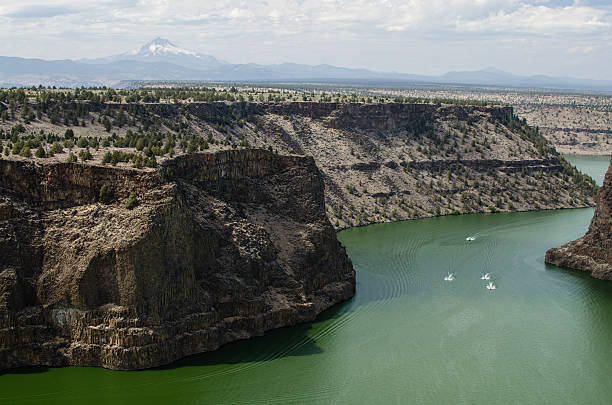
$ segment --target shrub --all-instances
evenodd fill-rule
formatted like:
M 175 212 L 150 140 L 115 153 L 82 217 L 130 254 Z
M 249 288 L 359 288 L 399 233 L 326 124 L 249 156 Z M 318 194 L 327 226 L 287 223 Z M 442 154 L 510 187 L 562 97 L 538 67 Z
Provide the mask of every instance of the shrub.
M 99 196 L 99 201 L 104 204 L 109 204 L 112 200 L 113 194 L 111 189 L 109 185 L 105 183 L 100 189 Z
M 144 163 L 143 162 L 143 156 L 141 155 L 135 155 L 132 160 L 133 166 L 133 167 L 138 168 L 142 168 Z
M 128 153 L 116 150 L 112 152 L 110 162 L 113 166 L 120 162 L 126 163 L 130 161 L 133 158 L 134 154 L 132 153 Z
M 50 153 L 56 154 L 57 153 L 61 153 L 63 152 L 63 148 L 61 144 L 58 142 L 54 142 L 50 149 Z
M 157 167 L 157 162 L 155 156 L 151 156 L 151 157 L 145 159 L 144 165 L 148 167 L 153 168 Z
M 125 208 L 129 209 L 130 210 L 134 208 L 137 204 L 136 196 L 134 192 L 131 192 L 125 204 Z
M 89 146 L 89 142 L 86 138 L 82 137 L 80 138 L 79 138 L 77 142 L 77 146 L 81 148 L 85 148 Z
M 38 158 L 44 158 L 46 157 L 46 153 L 44 147 L 43 149 L 42 145 L 40 146 L 39 146 L 35 153 L 35 156 Z
M 92 154 L 90 152 L 89 148 L 82 150 L 79 153 L 79 158 L 84 162 L 93 158 Z
M 20 156 L 29 158 L 30 157 L 32 156 L 30 148 L 26 145 L 25 146 L 24 145 L 19 153 Z
M 16 155 L 20 153 L 24 146 L 24 145 L 23 141 L 19 140 L 13 144 L 12 150 L 12 154 Z
M 112 154 L 110 152 L 106 152 L 103 156 L 102 160 L 102 164 L 107 164 L 111 162 L 112 158 Z
M 112 125 L 109 119 L 105 115 L 103 122 L 106 132 L 110 132 Z
M 72 163 L 77 162 L 77 156 L 74 154 L 73 153 L 69 153 L 69 155 L 67 157 L 66 161 Z

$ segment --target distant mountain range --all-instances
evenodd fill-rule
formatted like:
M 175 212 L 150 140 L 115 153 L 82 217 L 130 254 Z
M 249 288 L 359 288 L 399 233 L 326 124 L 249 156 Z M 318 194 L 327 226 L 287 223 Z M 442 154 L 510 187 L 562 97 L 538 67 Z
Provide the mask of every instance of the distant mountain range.
M 492 68 L 476 71 L 449 72 L 441 76 L 416 75 L 392 72 L 379 72 L 362 69 L 343 68 L 330 65 L 309 65 L 290 63 L 268 65 L 254 64 L 232 64 L 209 55 L 200 54 L 181 48 L 165 39 L 157 38 L 135 51 L 97 59 L 57 60 L 30 59 L 0 56 L 0 87 L 43 85 L 52 85 L 68 87 L 98 85 L 116 86 L 123 81 L 139 80 L 190 81 L 248 81 L 255 82 L 278 81 L 306 82 L 310 81 L 353 82 L 359 81 L 385 83 L 393 82 L 516 87 L 612 91 L 612 81 L 603 81 L 565 77 L 533 76 L 518 76 Z

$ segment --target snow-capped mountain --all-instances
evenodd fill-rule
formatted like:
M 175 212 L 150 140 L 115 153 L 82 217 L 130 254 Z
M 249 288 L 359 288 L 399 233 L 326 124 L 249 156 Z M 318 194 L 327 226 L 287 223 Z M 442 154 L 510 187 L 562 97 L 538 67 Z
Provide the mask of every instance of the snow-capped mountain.
M 215 69 L 227 65 L 227 62 L 219 60 L 211 55 L 201 54 L 182 48 L 164 38 L 158 37 L 134 51 L 97 59 L 82 60 L 79 62 L 92 63 L 105 63 L 130 60 L 130 61 L 151 62 L 160 62 L 174 64 L 191 69 L 204 70 Z
M 164 57 L 178 55 L 187 55 L 199 58 L 201 57 L 194 52 L 179 47 L 168 40 L 160 37 L 158 37 L 144 45 L 138 50 L 133 53 L 135 56 L 144 58 L 151 57 Z
M 224 61 L 221 61 L 210 55 L 201 54 L 182 48 L 163 38 L 159 37 L 141 47 L 130 59 L 142 61 L 150 61 L 171 63 L 193 69 L 205 70 L 218 68 L 228 63 Z

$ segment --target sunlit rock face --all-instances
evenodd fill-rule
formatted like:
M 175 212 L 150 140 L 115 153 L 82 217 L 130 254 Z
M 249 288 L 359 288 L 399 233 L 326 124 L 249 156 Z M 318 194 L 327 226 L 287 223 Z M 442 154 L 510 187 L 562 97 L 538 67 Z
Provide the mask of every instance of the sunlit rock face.
M 224 343 L 263 334 L 267 330 L 313 320 L 321 311 L 354 295 L 355 286 L 354 270 L 325 213 L 324 183 L 312 157 L 281 156 L 262 150 L 240 150 L 206 154 L 185 155 L 166 161 L 158 170 L 140 170 L 67 163 L 36 164 L 32 162 L 0 160 L 0 369 L 31 365 L 82 365 L 121 369 L 140 369 L 166 364 L 187 355 L 214 350 Z M 102 199 L 100 190 L 105 184 L 111 191 Z M 130 193 L 135 203 L 128 208 Z
M 612 161 L 602 187 L 599 191 L 597 207 L 587 233 L 581 238 L 560 247 L 548 250 L 546 254 L 546 262 L 559 266 L 591 272 L 594 277 L 607 280 L 612 280 Z

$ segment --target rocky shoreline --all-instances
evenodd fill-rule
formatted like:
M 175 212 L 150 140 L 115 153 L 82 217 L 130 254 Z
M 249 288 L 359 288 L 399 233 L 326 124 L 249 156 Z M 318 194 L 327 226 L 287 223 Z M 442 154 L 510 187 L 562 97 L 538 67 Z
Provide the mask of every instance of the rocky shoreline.
M 603 184 L 598 193 L 598 201 L 594 215 L 587 232 L 582 238 L 568 243 L 560 247 L 551 249 L 546 252 L 545 262 L 563 267 L 590 272 L 593 277 L 605 280 L 612 280 L 612 161 Z

